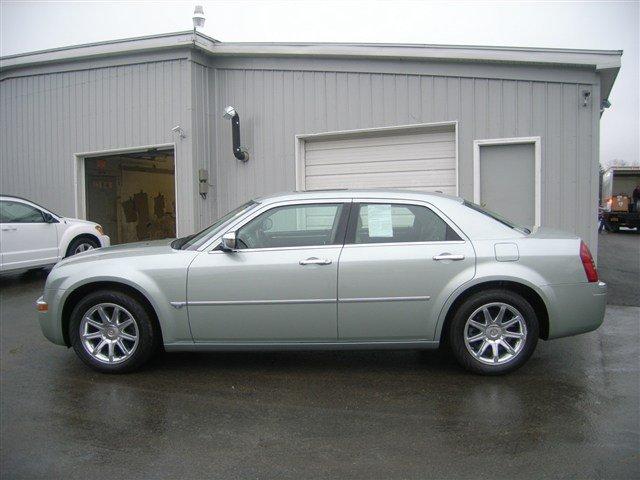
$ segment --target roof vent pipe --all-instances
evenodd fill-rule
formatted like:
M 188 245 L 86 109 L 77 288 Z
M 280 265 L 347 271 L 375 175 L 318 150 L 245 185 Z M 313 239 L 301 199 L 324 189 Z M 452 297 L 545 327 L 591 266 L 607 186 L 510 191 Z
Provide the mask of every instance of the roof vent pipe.
M 233 106 L 227 106 L 223 114 L 223 118 L 231 120 L 232 130 L 232 134 L 233 152 L 235 157 L 239 160 L 246 163 L 249 159 L 249 153 L 241 148 L 240 133 L 240 121 L 239 116 L 237 112 Z
M 203 7 L 200 5 L 196 5 L 198 6 L 195 6 L 193 17 L 192 17 L 194 32 L 196 31 L 196 28 L 200 28 L 204 27 L 205 22 L 205 18 L 203 10 Z

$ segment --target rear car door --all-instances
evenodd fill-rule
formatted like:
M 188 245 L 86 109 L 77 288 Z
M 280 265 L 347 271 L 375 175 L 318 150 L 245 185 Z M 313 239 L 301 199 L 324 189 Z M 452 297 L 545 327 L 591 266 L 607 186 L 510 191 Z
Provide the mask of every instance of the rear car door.
M 195 342 L 292 342 L 335 341 L 337 337 L 337 269 L 339 257 L 343 244 L 350 201 L 298 202 L 268 206 L 232 229 L 236 232 L 238 249 L 230 253 L 216 249 L 200 254 L 189 267 L 187 299 L 191 329 Z
M 1 256 L 0 271 L 27 268 L 55 263 L 59 260 L 58 241 L 58 236 L 55 224 L 46 222 L 42 210 L 28 203 L 15 199 L 0 199 L 0 248 Z
M 340 258 L 338 286 L 338 317 L 339 339 L 347 341 L 381 341 L 432 340 L 438 316 L 447 291 L 474 277 L 475 257 L 473 248 L 462 232 L 428 204 L 383 200 L 354 200 L 345 244 Z

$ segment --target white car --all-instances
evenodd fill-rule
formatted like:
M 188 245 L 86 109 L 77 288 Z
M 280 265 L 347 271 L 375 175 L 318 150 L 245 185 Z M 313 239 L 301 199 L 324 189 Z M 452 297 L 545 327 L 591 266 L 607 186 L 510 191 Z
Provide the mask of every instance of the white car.
M 18 197 L 0 195 L 0 272 L 13 270 L 37 268 L 53 264 L 66 257 L 92 249 L 109 246 L 110 240 L 99 224 L 79 219 L 63 218 L 32 202 Z

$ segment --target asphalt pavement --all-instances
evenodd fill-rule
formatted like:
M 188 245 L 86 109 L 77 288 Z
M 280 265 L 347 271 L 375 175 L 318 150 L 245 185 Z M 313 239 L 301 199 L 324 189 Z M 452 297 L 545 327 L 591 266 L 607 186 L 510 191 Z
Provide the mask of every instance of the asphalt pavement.
M 640 389 L 639 334 L 640 308 L 608 306 L 605 323 L 599 330 L 580 336 L 541 343 L 527 365 L 509 376 L 487 378 L 466 373 L 445 353 L 409 351 L 163 354 L 140 372 L 122 376 L 97 374 L 85 367 L 71 350 L 48 343 L 39 331 L 33 306 L 42 289 L 45 273 L 0 276 L 0 475 L 2 479 L 73 478 L 205 478 L 209 479 L 392 478 L 478 479 L 485 478 L 594 478 L 623 479 L 640 477 Z M 623 280 L 627 267 L 606 268 L 607 255 L 600 255 L 601 276 Z M 611 233 L 605 241 L 619 245 Z
M 625 305 L 640 306 L 640 235 L 638 231 L 624 229 L 616 233 L 603 232 L 599 234 L 598 255 L 598 268 L 601 279 L 608 284 L 607 303 L 615 305 Z

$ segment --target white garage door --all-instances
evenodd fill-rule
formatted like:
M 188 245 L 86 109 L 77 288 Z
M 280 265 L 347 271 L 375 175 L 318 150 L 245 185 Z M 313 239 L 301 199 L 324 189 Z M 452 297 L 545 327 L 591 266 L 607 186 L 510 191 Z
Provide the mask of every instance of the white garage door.
M 434 132 L 433 128 L 418 130 L 414 128 L 408 131 L 377 132 L 313 137 L 305 139 L 302 151 L 303 171 L 299 177 L 304 183 L 299 187 L 308 190 L 347 188 L 396 188 L 456 194 L 456 161 L 455 134 L 451 126 L 446 129 L 440 127 Z

